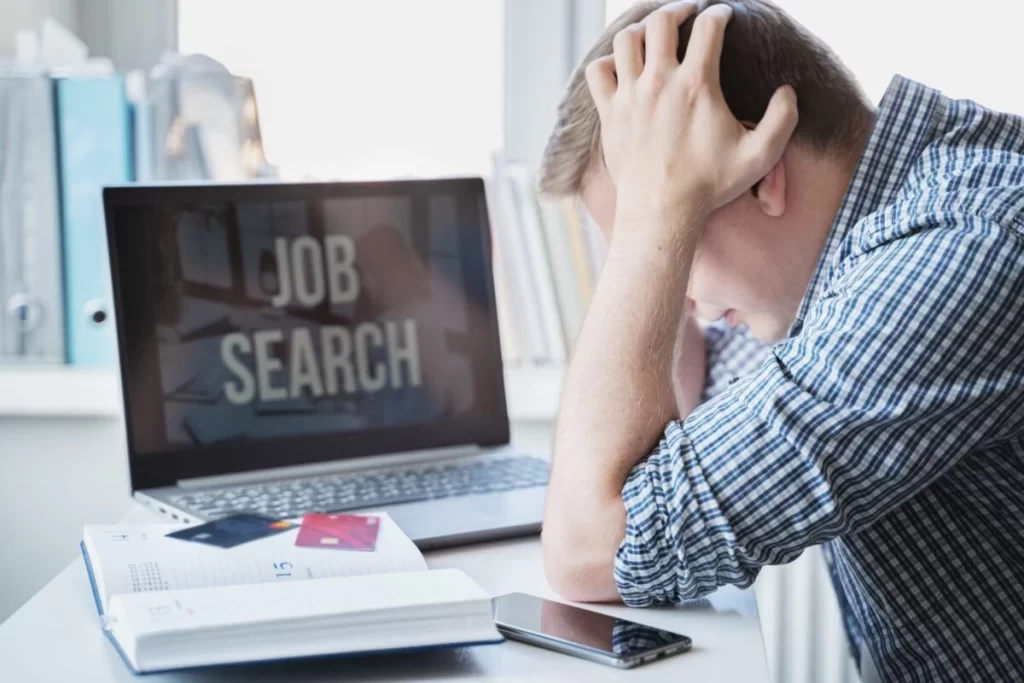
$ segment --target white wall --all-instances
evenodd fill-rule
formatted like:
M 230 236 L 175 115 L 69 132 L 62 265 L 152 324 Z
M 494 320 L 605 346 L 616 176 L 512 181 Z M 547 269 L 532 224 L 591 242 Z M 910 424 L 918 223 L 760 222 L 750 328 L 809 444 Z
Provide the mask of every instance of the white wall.
M 0 583 L 0 623 L 70 562 L 77 554 L 83 523 L 115 523 L 130 507 L 125 459 L 125 443 L 121 421 L 116 418 L 13 418 L 0 416 L 0 521 L 0 554 L 4 559 L 3 579 Z
M 860 0 L 843 4 L 833 0 L 772 0 L 829 45 L 858 78 L 870 100 L 878 103 L 893 75 L 898 73 L 940 90 L 951 97 L 972 99 L 987 107 L 1024 115 L 1024 90 L 1018 84 L 1017 70 L 1020 59 L 1020 29 L 1024 6 L 1019 0 L 973 0 L 967 4 L 953 0 Z M 607 18 L 614 19 L 637 0 L 606 0 Z
M 14 55 L 14 37 L 18 29 L 36 29 L 44 16 L 51 16 L 86 42 L 92 55 L 110 57 L 119 69 L 126 70 L 151 67 L 157 63 L 162 53 L 176 43 L 176 0 L 0 0 L 0 61 Z
M 177 23 L 176 0 L 78 0 L 78 20 L 76 32 L 88 45 L 92 55 L 109 57 L 119 70 L 147 69 L 158 63 L 162 54 L 176 45 L 177 33 Z
M 1020 60 L 1020 29 L 1024 6 L 1019 0 L 972 0 L 969 4 L 947 0 L 861 0 L 850 4 L 849 11 L 838 11 L 833 2 L 818 0 L 775 0 L 778 4 L 828 44 L 855 74 L 872 100 L 879 102 L 894 73 L 898 73 L 940 90 L 950 97 L 973 99 L 989 108 L 1024 114 L 1024 90 L 1019 86 L 1018 67 Z
M 49 15 L 71 29 L 77 26 L 78 8 L 78 0 L 1 0 L 0 5 L 0 60 L 14 56 L 14 37 L 19 29 L 37 28 L 42 18 Z

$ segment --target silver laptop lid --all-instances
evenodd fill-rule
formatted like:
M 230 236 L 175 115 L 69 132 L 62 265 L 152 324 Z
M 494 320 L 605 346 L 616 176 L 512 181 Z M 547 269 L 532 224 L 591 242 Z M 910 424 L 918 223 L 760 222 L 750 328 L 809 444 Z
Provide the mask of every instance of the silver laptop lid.
M 467 444 L 495 445 L 509 442 L 490 257 L 489 226 L 482 180 L 477 178 L 403 182 L 109 187 L 104 195 L 133 490 L 171 485 L 180 480 Z

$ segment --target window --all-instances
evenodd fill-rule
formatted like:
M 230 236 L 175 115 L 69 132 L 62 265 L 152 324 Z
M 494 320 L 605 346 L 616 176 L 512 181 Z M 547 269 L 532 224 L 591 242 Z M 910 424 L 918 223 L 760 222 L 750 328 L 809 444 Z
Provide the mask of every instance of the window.
M 606 12 L 606 23 L 610 23 L 623 13 L 626 9 L 635 4 L 637 4 L 638 0 L 605 0 Z
M 223 63 L 232 72 L 254 79 L 266 156 L 286 178 L 360 178 L 396 176 L 477 174 L 490 171 L 490 154 L 503 145 L 503 96 L 504 5 L 502 0 L 391 0 L 387 2 L 358 2 L 354 0 L 295 0 L 275 3 L 246 0 L 179 0 L 179 50 L 184 53 L 203 53 Z
M 1018 0 L 974 0 L 967 6 L 936 3 L 931 0 L 860 0 L 838 7 L 835 1 L 809 0 L 774 0 L 830 46 L 856 75 L 872 102 L 879 102 L 893 75 L 898 73 L 940 90 L 949 96 L 973 99 L 990 108 L 1024 114 L 1024 90 L 1016 85 L 1016 66 L 1019 60 L 1020 20 L 1024 15 L 1024 8 Z M 607 16 L 610 21 L 632 4 L 632 0 L 607 0 Z

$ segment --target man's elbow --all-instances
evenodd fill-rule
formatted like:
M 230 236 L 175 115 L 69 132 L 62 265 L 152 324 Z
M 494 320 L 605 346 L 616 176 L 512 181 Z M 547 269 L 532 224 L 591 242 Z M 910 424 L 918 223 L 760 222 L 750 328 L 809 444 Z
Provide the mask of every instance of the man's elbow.
M 542 544 L 544 568 L 547 581 L 554 591 L 567 600 L 581 602 L 603 602 L 618 601 L 619 597 L 614 578 L 614 549 L 595 547 L 585 539 L 577 536 L 575 538 L 546 527 L 542 536 Z
M 555 591 L 568 600 L 586 602 L 619 601 L 614 577 L 615 556 L 625 534 L 626 514 L 621 494 L 621 483 L 625 476 L 614 473 L 600 473 L 592 469 L 570 475 L 556 465 L 550 481 L 543 525 L 542 544 L 545 572 L 550 585 Z M 555 461 L 571 460 L 571 453 L 561 453 L 556 443 Z

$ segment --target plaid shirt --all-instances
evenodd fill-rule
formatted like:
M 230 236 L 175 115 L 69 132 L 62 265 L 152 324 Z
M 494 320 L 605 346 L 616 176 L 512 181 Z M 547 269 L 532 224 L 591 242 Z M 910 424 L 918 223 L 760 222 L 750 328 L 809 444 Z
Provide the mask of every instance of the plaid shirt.
M 1024 120 L 958 101 L 898 76 L 889 87 L 788 340 L 760 352 L 728 335 L 711 344 L 713 385 L 723 340 L 733 347 L 728 375 L 759 359 L 756 368 L 713 396 L 682 423 L 669 423 L 655 452 L 632 470 L 623 489 L 628 528 L 616 558 L 615 577 L 625 603 L 635 606 L 670 603 L 705 594 L 724 584 L 751 585 L 761 565 L 791 562 L 806 548 L 823 543 L 856 656 L 866 647 L 884 681 L 1024 681 Z

